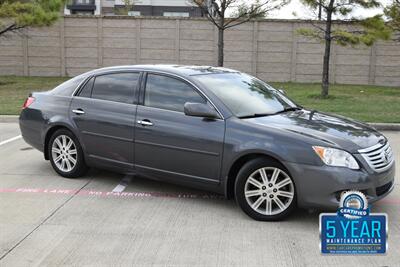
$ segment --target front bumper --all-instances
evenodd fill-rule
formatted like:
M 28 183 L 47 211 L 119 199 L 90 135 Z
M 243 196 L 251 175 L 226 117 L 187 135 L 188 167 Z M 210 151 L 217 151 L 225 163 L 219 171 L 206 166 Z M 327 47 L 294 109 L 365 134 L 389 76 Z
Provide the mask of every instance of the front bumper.
M 340 196 L 341 192 L 351 190 L 357 190 L 363 192 L 366 196 L 369 203 L 375 202 L 389 194 L 394 189 L 395 163 L 384 172 L 379 173 L 364 169 L 358 170 L 353 170 L 341 167 L 321 166 L 317 166 L 285 162 L 285 166 L 287 167 L 293 178 L 295 183 L 296 189 L 298 206 L 305 208 L 316 208 L 335 209 L 339 207 Z

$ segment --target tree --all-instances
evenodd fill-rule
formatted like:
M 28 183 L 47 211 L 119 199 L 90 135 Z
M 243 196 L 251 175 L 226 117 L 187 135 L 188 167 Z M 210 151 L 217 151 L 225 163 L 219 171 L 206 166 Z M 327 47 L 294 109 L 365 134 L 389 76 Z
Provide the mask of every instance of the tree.
M 0 36 L 8 32 L 13 32 L 29 26 L 49 26 L 59 18 L 60 11 L 64 4 L 64 0 L 0 0 Z
M 388 20 L 388 25 L 395 33 L 395 39 L 396 41 L 400 41 L 400 0 L 393 0 L 393 2 L 388 6 L 384 9 L 384 12 L 389 21 Z
M 223 66 L 224 60 L 224 32 L 226 29 L 234 27 L 247 22 L 252 19 L 263 17 L 270 11 L 278 9 L 287 4 L 291 0 L 266 0 L 262 1 L 258 0 L 254 1 L 228 0 L 192 0 L 192 2 L 200 8 L 210 22 L 216 26 L 218 30 L 218 66 Z M 229 17 L 228 12 L 232 13 Z
M 125 7 L 120 8 L 116 8 L 115 11 L 117 15 L 129 15 L 129 11 L 133 11 L 135 2 L 134 0 L 123 0 L 124 6 Z
M 314 11 L 321 8 L 322 12 L 322 23 L 316 23 L 311 21 L 312 28 L 304 28 L 297 30 L 301 35 L 322 41 L 325 45 L 323 61 L 322 80 L 322 86 L 321 97 L 327 97 L 329 92 L 329 68 L 331 48 L 332 41 L 343 46 L 349 45 L 354 46 L 359 44 L 363 44 L 370 46 L 378 39 L 382 39 L 386 40 L 390 38 L 391 34 L 391 30 L 386 26 L 384 21 L 381 16 L 375 16 L 363 19 L 356 19 L 354 18 L 346 19 L 354 9 L 362 8 L 367 9 L 379 7 L 380 3 L 375 0 L 302 0 L 303 4 Z M 342 17 L 342 21 L 334 21 L 334 16 Z M 349 23 L 341 23 L 346 20 Z

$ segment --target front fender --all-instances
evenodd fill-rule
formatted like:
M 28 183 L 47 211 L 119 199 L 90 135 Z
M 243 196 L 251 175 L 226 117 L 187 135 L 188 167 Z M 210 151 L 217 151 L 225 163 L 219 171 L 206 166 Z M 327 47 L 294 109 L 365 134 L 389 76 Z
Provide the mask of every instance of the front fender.
M 247 155 L 254 155 L 258 154 L 268 156 L 274 158 L 285 166 L 285 162 L 292 162 L 309 165 L 321 166 L 322 162 L 312 149 L 312 145 L 320 145 L 317 143 L 313 143 L 314 141 L 307 137 L 279 129 L 271 127 L 254 124 L 235 118 L 227 119 L 224 149 L 224 153 L 222 161 L 221 180 L 222 184 L 226 186 L 230 171 L 237 161 Z

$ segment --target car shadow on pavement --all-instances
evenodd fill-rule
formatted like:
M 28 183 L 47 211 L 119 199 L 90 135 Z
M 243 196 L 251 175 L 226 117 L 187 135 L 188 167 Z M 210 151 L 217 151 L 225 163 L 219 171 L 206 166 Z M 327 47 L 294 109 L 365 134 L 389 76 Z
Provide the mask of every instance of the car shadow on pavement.
M 219 195 L 214 193 L 183 186 L 173 184 L 162 181 L 149 179 L 138 176 L 133 176 L 123 192 L 117 194 L 124 196 L 128 196 L 133 193 L 135 196 L 142 195 L 148 197 L 171 199 L 178 199 L 181 201 L 195 200 L 205 202 L 204 205 L 213 205 L 214 208 L 221 209 L 225 212 L 232 213 L 232 216 L 239 216 L 245 220 L 253 221 L 254 220 L 244 214 L 236 204 L 234 199 L 225 199 L 223 195 Z M 95 190 L 102 190 L 111 191 L 124 179 L 125 175 L 97 169 L 91 169 L 85 177 L 91 177 L 92 181 L 86 189 Z M 312 211 L 299 208 L 291 215 L 284 220 L 288 222 L 318 223 L 319 211 Z

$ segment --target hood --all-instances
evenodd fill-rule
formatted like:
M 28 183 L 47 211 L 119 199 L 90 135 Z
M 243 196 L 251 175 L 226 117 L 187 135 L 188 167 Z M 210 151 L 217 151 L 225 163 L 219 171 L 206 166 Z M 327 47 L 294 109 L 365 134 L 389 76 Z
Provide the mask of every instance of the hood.
M 385 137 L 374 129 L 365 124 L 340 116 L 327 114 L 315 111 L 303 110 L 295 111 L 277 114 L 268 116 L 246 119 L 248 122 L 276 128 L 313 138 L 326 143 L 327 146 L 338 147 L 353 153 L 357 152 L 358 149 L 367 148 L 385 140 Z

